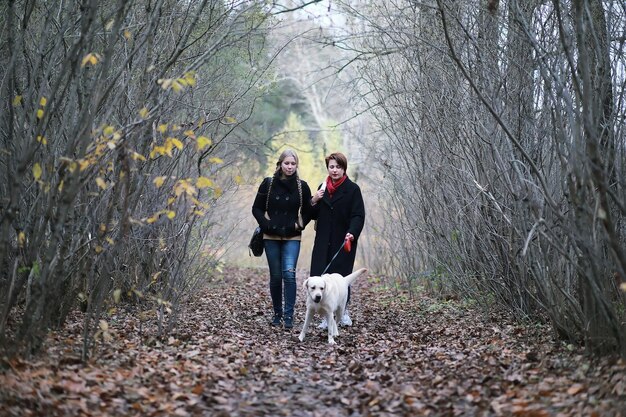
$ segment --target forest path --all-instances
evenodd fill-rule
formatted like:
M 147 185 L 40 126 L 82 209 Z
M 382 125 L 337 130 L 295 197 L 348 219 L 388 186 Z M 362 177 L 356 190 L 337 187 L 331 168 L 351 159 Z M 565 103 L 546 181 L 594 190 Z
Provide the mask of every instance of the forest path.
M 94 358 L 85 366 L 77 360 L 81 322 L 77 319 L 49 338 L 44 356 L 30 361 L 2 360 L 0 370 L 0 416 L 422 416 L 626 416 L 626 363 L 616 359 L 592 360 L 551 339 L 546 327 L 518 324 L 501 315 L 478 313 L 476 309 L 456 303 L 441 303 L 395 288 L 389 288 L 370 275 L 355 283 L 350 310 L 354 323 L 352 327 L 341 327 L 336 346 L 327 345 L 326 332 L 313 326 L 303 343 L 297 340 L 304 314 L 303 274 L 298 273 L 298 297 L 294 329 L 290 331 L 269 326 L 271 312 L 266 269 L 228 269 L 222 278 L 205 287 L 181 319 L 175 333 L 164 342 L 138 336 L 139 317 L 120 312 L 108 320 L 112 340 L 100 345 Z

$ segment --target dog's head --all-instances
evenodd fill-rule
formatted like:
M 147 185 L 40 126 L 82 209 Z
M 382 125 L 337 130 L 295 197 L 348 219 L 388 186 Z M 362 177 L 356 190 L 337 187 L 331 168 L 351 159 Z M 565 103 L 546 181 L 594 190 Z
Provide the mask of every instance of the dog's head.
M 319 276 L 310 277 L 304 281 L 304 286 L 309 296 L 315 303 L 319 303 L 323 298 L 326 287 L 326 283 L 325 279 Z

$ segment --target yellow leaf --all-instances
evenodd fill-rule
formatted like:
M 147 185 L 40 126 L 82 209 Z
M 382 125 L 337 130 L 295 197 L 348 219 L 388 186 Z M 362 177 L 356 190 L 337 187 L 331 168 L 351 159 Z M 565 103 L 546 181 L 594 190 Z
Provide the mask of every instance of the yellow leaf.
M 13 100 L 13 103 L 12 101 L 13 106 L 17 106 L 21 105 L 22 101 L 22 96 L 20 95 L 16 95 Z
M 107 322 L 104 320 L 100 320 L 99 322 L 99 326 L 102 331 L 107 331 L 109 327 Z
M 167 90 L 170 86 L 172 84 L 172 80 L 170 79 L 160 79 L 156 82 L 159 84 L 160 84 L 163 90 Z
M 174 189 L 175 196 L 179 196 L 183 193 L 184 193 L 190 196 L 195 196 L 193 195 L 197 194 L 197 190 L 186 180 L 182 180 L 178 181 Z
M 47 103 L 47 98 L 45 97 L 41 97 L 40 100 L 40 106 L 45 107 Z
M 109 237 L 108 236 L 105 240 L 111 245 L 114 245 L 115 241 L 114 243 L 114 240 Z
M 162 273 L 162 271 L 159 271 L 154 274 L 153 273 L 152 280 L 151 278 L 152 283 L 156 283 L 158 278 Z
M 227 123 L 235 123 L 237 120 L 233 117 L 227 116 L 229 117 L 225 117 L 224 120 Z
M 192 87 L 196 85 L 196 80 L 195 73 L 194 71 L 190 71 L 186 73 L 185 72 L 184 78 L 188 85 L 192 86 Z
M 165 154 L 166 154 L 171 157 L 172 157 L 173 144 L 172 144 L 171 140 L 168 140 L 163 148 Z
M 79 168 L 80 171 L 83 171 L 88 168 L 91 164 L 88 160 L 83 159 L 79 159 L 81 160 L 78 160 Z
M 625 292 L 626 292 L 626 282 L 622 283 L 620 285 L 621 290 Z
M 140 118 L 141 117 L 145 119 L 148 116 L 149 112 L 149 110 L 145 107 L 139 111 Z
M 124 30 L 123 35 L 127 40 L 130 40 L 132 36 L 131 32 L 128 30 Z
M 171 198 L 168 198 L 167 203 L 169 205 L 175 202 L 177 200 L 173 197 L 169 197 Z
M 243 179 L 240 175 L 236 175 L 238 176 L 235 176 L 234 180 L 235 184 L 240 185 L 243 183 Z
M 42 169 L 39 163 L 35 163 L 32 170 L 34 178 L 38 181 L 41 177 L 42 173 Z
M 213 184 L 212 180 L 206 177 L 199 177 L 196 182 L 196 186 L 201 189 L 204 188 L 211 187 Z
M 97 186 L 104 190 L 107 188 L 107 184 L 106 183 L 101 177 L 98 177 L 95 179 Z
M 183 133 L 187 136 L 195 139 L 195 134 L 193 130 L 188 130 L 184 131 L 185 132 Z
M 111 30 L 113 27 L 115 21 L 116 20 L 112 19 L 105 25 L 105 29 L 107 30 Z
M 40 135 L 38 136 L 37 137 L 37 141 L 43 144 L 43 145 L 47 145 L 47 139 L 44 137 Z
M 64 180 L 61 180 L 61 181 L 58 186 L 58 190 L 60 193 L 63 189 L 64 184 Z
M 105 224 L 101 223 L 99 227 L 100 232 L 106 232 L 107 228 L 107 226 Z
M 216 157 L 213 157 L 209 159 L 210 164 L 211 163 L 218 164 L 222 164 L 223 162 L 224 161 L 220 158 Z
M 195 205 L 193 208 L 196 209 L 205 211 L 203 210 L 205 210 L 209 208 L 209 204 L 204 203 L 194 198 L 195 199 L 192 199 Z
M 157 130 L 161 133 L 165 133 L 167 131 L 168 125 L 166 124 L 160 124 L 157 128 Z
M 166 178 L 165 176 L 161 176 L 154 178 L 153 182 L 157 188 L 160 188 L 163 184 Z
M 159 217 L 159 215 L 161 214 L 157 213 L 156 214 L 147 219 L 146 222 L 149 224 L 151 224 L 157 221 Z
M 169 219 L 173 219 L 176 215 L 177 214 L 173 211 L 167 211 L 166 214 Z
M 197 150 L 199 150 L 199 151 L 212 144 L 212 142 L 210 138 L 203 136 L 201 136 L 197 138 Z
M 133 154 L 132 152 L 131 156 L 133 160 L 137 160 L 146 161 L 146 158 L 142 155 L 138 153 L 133 151 Z
M 96 253 L 100 253 L 105 249 L 102 246 L 98 245 L 96 245 L 94 249 Z
M 111 141 L 109 141 L 107 142 L 107 146 L 110 150 L 114 150 L 116 147 L 116 146 L 115 142 Z
M 113 291 L 113 296 L 115 303 L 119 303 L 121 296 L 121 289 L 117 289 Z
M 81 68 L 87 65 L 88 64 L 92 65 L 92 66 L 97 64 L 100 58 L 100 55 L 96 53 L 89 53 L 83 57 L 81 64 Z
M 217 186 L 214 190 L 215 196 L 217 198 L 219 198 L 223 193 L 222 189 L 218 187 Z
M 44 112 L 42 109 L 38 109 L 40 110 L 37 110 L 37 118 L 39 119 L 43 118 Z
M 173 90 L 178 93 L 179 92 L 184 88 L 178 80 L 174 80 L 171 84 Z
M 205 215 L 206 214 L 202 211 L 198 210 L 194 210 L 193 213 L 195 215 L 201 217 Z
M 91 53 L 84 56 L 81 62 L 81 67 L 83 67 L 89 63 L 91 59 L 92 55 Z
M 108 136 L 112 135 L 114 133 L 115 129 L 113 126 L 106 126 L 103 131 L 104 134 Z
M 184 149 L 183 148 L 183 145 L 181 141 L 176 138 L 170 138 L 171 142 L 174 146 L 180 150 Z
M 18 245 L 21 249 L 23 247 L 25 243 L 26 237 L 24 232 L 19 232 L 17 239 L 18 241 Z

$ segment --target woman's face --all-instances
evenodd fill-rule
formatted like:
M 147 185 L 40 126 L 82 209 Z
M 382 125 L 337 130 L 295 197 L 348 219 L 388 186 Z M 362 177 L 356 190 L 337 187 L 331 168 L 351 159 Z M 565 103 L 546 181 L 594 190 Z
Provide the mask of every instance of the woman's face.
M 292 175 L 296 172 L 297 168 L 297 164 L 295 158 L 291 156 L 287 156 L 282 162 L 281 165 L 281 169 L 284 174 L 288 176 Z
M 331 179 L 331 180 L 336 181 L 342 178 L 345 172 L 345 171 L 335 160 L 331 159 L 328 163 L 328 173 Z

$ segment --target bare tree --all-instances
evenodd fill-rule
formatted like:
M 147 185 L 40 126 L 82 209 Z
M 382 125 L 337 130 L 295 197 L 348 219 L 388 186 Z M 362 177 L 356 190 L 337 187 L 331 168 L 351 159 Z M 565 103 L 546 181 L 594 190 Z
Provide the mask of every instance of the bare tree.
M 522 316 L 549 317 L 556 331 L 565 338 L 583 342 L 592 350 L 626 352 L 624 320 L 624 297 L 617 285 L 624 280 L 624 187 L 623 88 L 624 83 L 623 34 L 626 18 L 624 4 L 614 1 L 552 1 L 436 0 L 396 2 L 342 2 L 344 9 L 362 25 L 354 38 L 345 41 L 359 67 L 361 80 L 360 99 L 373 114 L 381 131 L 376 143 L 366 142 L 386 170 L 382 202 L 387 208 L 389 223 L 380 225 L 381 234 L 387 241 L 389 264 L 409 279 L 426 275 L 426 282 L 453 296 L 469 296 L 507 306 Z
M 73 2 L 9 2 L 4 5 L 0 95 L 2 99 L 0 173 L 0 263 L 0 344 L 15 351 L 37 351 L 49 327 L 61 324 L 72 307 L 81 302 L 86 312 L 83 354 L 86 358 L 100 319 L 100 335 L 106 327 L 106 312 L 122 299 L 135 299 L 154 310 L 163 333 L 173 326 L 181 300 L 190 295 L 196 283 L 215 267 L 215 252 L 205 250 L 211 215 L 223 191 L 235 183 L 220 173 L 241 151 L 226 140 L 250 114 L 258 81 L 264 76 L 269 60 L 264 50 L 270 10 L 257 2 L 144 0 L 140 1 L 85 1 L 77 8 Z M 6 326 L 9 315 L 15 318 L 9 334 Z

